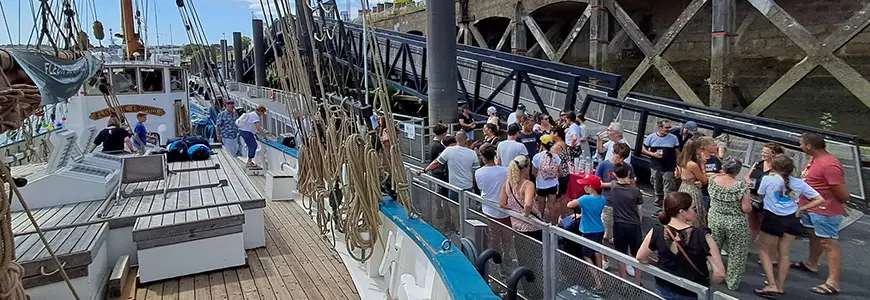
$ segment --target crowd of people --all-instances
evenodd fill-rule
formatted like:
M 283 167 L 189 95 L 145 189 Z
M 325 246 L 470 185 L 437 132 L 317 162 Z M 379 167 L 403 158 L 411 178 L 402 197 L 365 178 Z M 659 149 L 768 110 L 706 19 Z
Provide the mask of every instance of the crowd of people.
M 507 117 L 505 139 L 500 141 L 500 120 L 491 106 L 480 138 L 474 139 L 474 131 L 478 126 L 467 107 L 463 108 L 457 130 L 451 137 L 448 126 L 439 123 L 432 128 L 434 136 L 429 151 L 430 164 L 421 170 L 462 190 L 480 193 L 483 199 L 501 207 L 575 232 L 590 240 L 635 257 L 642 263 L 649 261 L 650 253 L 657 252 L 659 267 L 675 275 L 705 285 L 724 282 L 728 289 L 737 290 L 742 281 L 750 247 L 757 245 L 761 264 L 767 280 L 754 293 L 771 299 L 784 294 L 788 272 L 793 269 L 818 274 L 822 252 L 827 256 L 828 278 L 810 290 L 827 296 L 839 293 L 840 257 L 838 233 L 849 197 L 842 165 L 826 148 L 824 136 L 809 132 L 800 137 L 800 148 L 810 157 L 806 167 L 798 174 L 794 162 L 779 144 L 769 143 L 762 148 L 760 161 L 751 163 L 748 174 L 740 176 L 745 163 L 728 153 L 729 136 L 717 128 L 710 137 L 702 134 L 695 122 L 689 121 L 676 128 L 667 120 L 657 120 L 655 131 L 644 138 L 638 154 L 634 152 L 619 123 L 612 123 L 593 140 L 583 116 L 570 111 L 561 112 L 557 121 L 549 115 L 529 114 L 522 105 Z M 633 154 L 648 157 L 654 205 L 659 209 L 653 215 L 661 224 L 643 234 L 642 227 L 644 197 L 637 185 L 631 161 Z M 541 239 L 542 229 L 521 219 L 511 217 L 499 210 L 484 206 L 483 212 L 492 219 L 534 239 Z M 657 278 L 657 291 L 664 299 L 696 299 L 696 293 Z M 568 242 L 565 251 L 607 270 L 607 260 L 593 250 Z M 794 237 L 808 235 L 810 242 L 810 256 L 804 261 L 792 262 L 789 254 Z M 594 172 L 572 183 L 569 175 L 578 159 L 594 162 Z M 620 263 L 619 276 L 640 282 L 641 274 Z M 571 185 L 580 186 L 583 196 L 575 199 L 566 196 Z M 458 193 L 443 189 L 439 192 L 454 200 L 458 199 Z M 602 285 L 596 276 L 597 288 Z

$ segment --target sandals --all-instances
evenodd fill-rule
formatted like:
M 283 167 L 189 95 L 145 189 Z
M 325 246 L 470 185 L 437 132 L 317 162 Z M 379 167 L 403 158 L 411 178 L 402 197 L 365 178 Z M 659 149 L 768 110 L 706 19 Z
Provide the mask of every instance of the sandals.
M 810 269 L 806 263 L 802 261 L 798 261 L 796 262 L 792 262 L 790 266 L 791 268 L 800 270 L 811 273 L 812 274 L 818 274 L 818 269 L 814 270 Z
M 756 289 L 755 288 L 754 293 L 756 296 L 768 299 L 775 299 L 779 296 L 783 294 L 777 291 L 766 291 L 762 289 Z
M 824 295 L 836 295 L 840 293 L 838 289 L 827 283 L 824 283 L 819 285 L 812 288 L 811 289 L 812 292 L 817 294 Z

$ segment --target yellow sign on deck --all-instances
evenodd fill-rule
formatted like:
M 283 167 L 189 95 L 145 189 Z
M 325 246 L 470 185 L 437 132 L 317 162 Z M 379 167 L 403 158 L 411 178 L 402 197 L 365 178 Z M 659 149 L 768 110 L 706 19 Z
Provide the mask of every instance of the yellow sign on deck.
M 162 116 L 166 113 L 163 109 L 155 107 L 143 105 L 121 105 L 119 107 L 123 113 L 133 113 L 142 112 L 146 113 L 150 115 Z M 93 120 L 97 120 L 108 117 L 112 115 L 112 108 L 107 108 L 105 109 L 99 110 L 91 113 L 89 117 Z

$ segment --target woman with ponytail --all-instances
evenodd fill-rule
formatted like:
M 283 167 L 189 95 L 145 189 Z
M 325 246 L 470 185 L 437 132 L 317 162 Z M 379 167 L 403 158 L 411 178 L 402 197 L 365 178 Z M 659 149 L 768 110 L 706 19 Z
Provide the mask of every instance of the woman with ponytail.
M 794 163 L 788 156 L 780 154 L 775 156 L 771 163 L 772 172 L 762 178 L 757 194 L 763 198 L 763 217 L 760 227 L 760 250 L 759 254 L 766 277 L 766 285 L 761 289 L 756 289 L 755 294 L 765 298 L 775 297 L 783 294 L 786 280 L 790 266 L 790 247 L 796 236 L 803 232 L 803 228 L 800 222 L 800 214 L 804 211 L 822 204 L 824 200 L 819 193 L 799 178 L 792 176 L 795 168 Z M 797 204 L 800 195 L 812 200 L 802 207 Z M 778 257 L 778 276 L 774 276 L 773 263 L 773 257 Z
M 551 152 L 555 144 L 551 135 L 547 134 L 540 137 L 541 151 L 532 157 L 533 173 L 535 177 L 535 182 L 538 204 L 538 210 L 542 212 L 548 211 L 548 216 L 547 220 L 554 225 L 558 224 L 559 218 L 565 205 L 558 206 L 556 202 L 559 184 L 559 178 L 562 174 L 561 159 L 558 153 Z
M 531 215 L 537 218 L 541 215 L 535 204 L 535 184 L 529 180 L 529 168 L 532 166 L 530 160 L 525 156 L 520 155 L 510 162 L 508 167 L 507 180 L 501 191 L 499 204 L 501 208 L 510 209 L 519 213 L 525 216 Z M 519 219 L 511 218 L 511 227 L 515 230 L 525 234 L 540 241 L 542 236 L 542 230 L 534 225 Z
M 675 192 L 670 194 L 664 199 L 662 211 L 658 214 L 661 225 L 657 225 L 648 232 L 635 258 L 642 263 L 648 263 L 648 259 L 654 250 L 658 253 L 658 267 L 672 274 L 708 287 L 711 282 L 715 284 L 721 283 L 725 276 L 725 270 L 719 249 L 712 237 L 706 230 L 692 225 L 694 220 L 697 216 L 697 205 L 692 196 L 684 192 Z M 657 291 L 662 298 L 669 300 L 681 300 L 698 299 L 697 294 L 662 279 L 656 278 Z M 708 263 L 712 269 L 712 277 L 707 267 Z

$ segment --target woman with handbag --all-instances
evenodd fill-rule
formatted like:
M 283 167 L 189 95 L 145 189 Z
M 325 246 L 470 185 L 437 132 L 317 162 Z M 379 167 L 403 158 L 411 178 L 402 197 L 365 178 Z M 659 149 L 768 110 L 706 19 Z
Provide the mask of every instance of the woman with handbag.
M 711 176 L 709 180 L 709 191 L 711 199 L 711 204 L 708 217 L 709 226 L 716 243 L 729 251 L 728 267 L 726 271 L 726 286 L 732 290 L 737 290 L 741 281 L 745 268 L 750 242 L 750 235 L 747 214 L 752 212 L 751 203 L 748 191 L 748 184 L 736 178 L 743 166 L 741 161 L 733 157 L 726 157 L 722 166 L 724 174 Z
M 663 208 L 659 215 L 659 221 L 663 224 L 656 226 L 648 232 L 637 254 L 636 258 L 642 263 L 648 263 L 648 258 L 653 251 L 658 252 L 658 267 L 672 274 L 709 287 L 711 282 L 717 284 L 723 282 L 725 275 L 725 271 L 718 247 L 712 237 L 705 229 L 696 227 L 692 225 L 697 214 L 696 209 L 696 204 L 691 195 L 684 192 L 675 192 L 670 194 L 664 199 Z M 663 279 L 656 278 L 657 292 L 666 300 L 693 300 L 698 298 L 697 294 L 673 284 Z M 712 277 L 707 267 L 707 262 L 712 268 Z
M 501 208 L 512 210 L 525 216 L 531 215 L 539 220 L 541 215 L 535 202 L 535 184 L 529 180 L 529 170 L 531 166 L 531 162 L 528 157 L 520 155 L 515 158 L 508 166 L 507 181 L 500 194 L 500 199 L 499 203 Z M 515 218 L 511 218 L 511 227 L 515 230 L 535 239 L 539 241 L 542 240 L 542 229 L 525 221 Z

